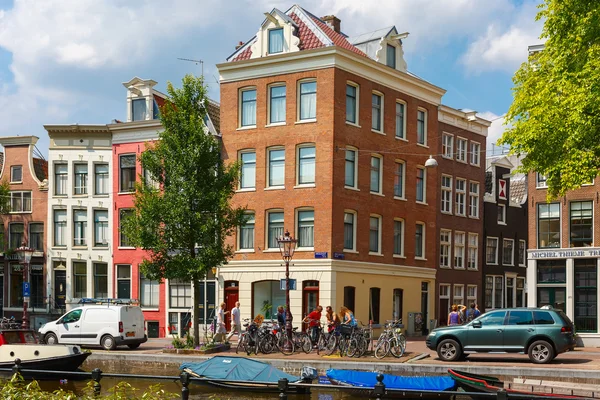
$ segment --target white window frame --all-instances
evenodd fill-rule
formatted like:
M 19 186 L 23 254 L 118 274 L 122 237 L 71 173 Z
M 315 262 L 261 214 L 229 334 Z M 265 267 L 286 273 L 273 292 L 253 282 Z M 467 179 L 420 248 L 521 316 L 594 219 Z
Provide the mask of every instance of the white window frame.
M 481 149 L 481 145 L 479 142 L 471 141 L 470 144 L 470 164 L 474 166 L 480 166 L 480 161 L 481 157 L 480 155 Z
M 287 117 L 287 97 L 288 93 L 286 83 L 284 82 L 278 82 L 267 85 L 267 126 L 281 126 L 286 125 Z M 272 106 L 271 102 L 272 98 L 272 94 L 271 89 L 276 87 L 284 87 L 286 92 L 285 95 L 285 115 L 283 121 L 273 122 L 271 120 L 271 112 Z
M 439 286 L 439 298 L 442 299 L 450 299 L 451 284 L 444 283 L 440 283 Z M 443 293 L 442 288 L 446 289 L 447 290 L 446 293 Z
M 355 147 L 350 146 L 346 146 L 344 154 L 344 186 L 345 188 L 359 191 L 358 186 L 358 149 Z M 354 184 L 355 185 L 351 186 L 346 185 L 346 179 L 345 175 L 346 163 L 348 162 L 346 159 L 346 151 L 350 151 L 354 153 Z
M 374 118 L 373 111 L 373 102 L 371 102 L 371 109 L 372 113 L 371 118 L 371 128 L 372 132 L 373 132 L 381 134 L 385 134 L 384 131 L 384 101 L 385 101 L 384 97 L 385 97 L 383 93 L 374 90 L 373 92 L 372 90 L 372 96 L 376 96 L 380 98 L 379 113 L 379 129 L 374 128 L 373 125 L 373 116 Z
M 449 269 L 451 268 L 452 246 L 452 230 L 442 229 L 440 231 L 440 257 L 439 264 L 440 268 L 444 268 Z M 448 253 L 444 254 L 443 248 L 446 248 L 447 252 Z M 445 260 L 445 264 L 442 260 L 443 257 Z
M 464 284 L 454 284 L 453 287 L 452 296 L 452 300 L 453 304 L 462 305 L 464 305 L 465 294 L 464 289 Z
M 543 175 L 537 172 L 535 173 L 536 179 L 536 189 L 545 189 L 548 187 L 547 184 L 547 178 Z
M 419 107 L 417 111 L 417 129 L 416 134 L 417 132 L 417 139 L 416 141 L 418 146 L 428 147 L 427 129 L 428 127 L 427 121 L 428 119 L 428 111 L 424 108 Z M 418 116 L 418 112 L 423 112 L 424 114 L 424 134 L 423 143 L 419 143 L 418 138 L 418 123 L 419 125 Z
M 453 147 L 454 135 L 444 132 L 442 136 L 442 157 L 445 158 L 449 159 L 453 159 Z
M 369 189 L 371 194 L 382 195 L 383 197 L 383 156 L 376 153 L 371 153 L 369 173 L 370 171 L 369 180 Z M 378 158 L 379 160 L 378 183 L 378 191 L 373 191 L 371 187 L 372 159 L 374 158 Z
M 500 225 L 506 225 L 506 205 L 504 204 L 497 204 L 498 210 L 498 211 L 502 210 L 501 215 L 499 212 L 497 216 L 502 215 L 502 220 L 498 219 L 497 222 Z
M 400 258 L 405 258 L 405 220 L 402 218 L 394 218 L 393 235 L 391 236 L 395 236 L 396 222 L 400 222 L 401 226 L 401 239 L 400 248 L 401 252 L 396 254 L 395 249 L 395 237 L 394 240 L 392 251 L 393 251 L 393 257 Z
M 415 229 L 416 229 L 416 225 L 421 225 L 422 227 L 422 256 L 416 256 L 416 242 L 415 245 L 415 259 L 418 260 L 426 260 L 426 226 L 425 222 L 421 221 L 416 221 L 415 224 Z M 416 230 L 415 231 L 415 239 L 416 237 Z
M 503 238 L 502 255 L 502 265 L 507 266 L 514 266 L 515 245 L 515 243 L 514 239 Z M 504 252 L 506 245 L 507 241 L 508 242 L 512 243 L 511 258 L 510 263 L 505 263 L 505 256 L 504 258 L 505 253 Z
M 369 255 L 373 255 L 382 256 L 382 216 L 377 214 L 370 214 L 369 223 Z M 370 242 L 370 235 L 371 231 L 370 226 L 371 218 L 377 218 L 378 222 L 378 250 L 376 251 L 371 251 Z
M 360 86 L 358 83 L 351 81 L 346 81 L 346 86 L 351 86 L 355 88 L 356 89 L 355 104 L 355 111 L 354 109 L 355 117 L 356 122 L 348 121 L 345 116 L 345 121 L 347 124 L 360 127 L 359 121 L 359 114 L 360 106 L 359 108 L 360 98 Z M 347 97 L 347 93 L 346 91 L 345 98 L 346 99 Z M 346 106 L 347 108 L 347 104 L 346 102 Z
M 453 265 L 455 269 L 459 269 L 464 270 L 466 267 L 466 246 L 467 236 L 465 232 L 461 231 L 454 231 L 454 252 Z M 460 264 L 459 266 L 458 259 L 459 256 L 461 256 Z
M 469 181 L 468 186 L 469 184 L 469 206 L 468 204 L 469 209 L 468 214 L 469 218 L 479 219 L 479 186 L 480 188 L 479 182 L 473 181 Z M 477 191 L 472 191 L 473 187 L 475 187 Z
M 11 191 L 10 194 L 10 205 L 9 209 L 10 209 L 9 213 L 11 214 L 15 214 L 32 213 L 33 207 L 33 196 L 32 191 L 29 191 L 26 190 L 22 191 Z M 16 195 L 19 195 L 21 199 L 21 209 L 16 211 L 13 211 L 12 205 L 13 201 L 13 197 L 19 197 Z M 29 195 L 29 201 L 30 209 L 28 210 L 25 209 L 24 194 L 26 193 L 30 194 Z
M 284 189 L 285 187 L 286 174 L 285 173 L 286 168 L 285 161 L 286 157 L 285 146 L 273 146 L 267 148 L 266 155 L 266 161 L 267 165 L 266 172 L 266 176 L 265 189 Z M 278 151 L 280 150 L 284 150 L 284 157 L 283 180 L 283 185 L 270 185 L 270 173 L 271 159 L 270 155 L 272 151 Z
M 406 124 L 407 103 L 405 101 L 398 99 L 396 99 L 395 120 L 395 138 L 401 140 L 407 141 Z M 398 117 L 399 115 L 397 111 L 397 105 L 399 104 L 403 106 L 402 123 L 402 131 L 403 135 L 399 136 L 397 135 L 398 131 Z
M 117 299 L 118 297 L 118 292 L 119 284 L 118 286 L 119 281 L 129 281 L 129 290 L 131 295 L 132 287 L 132 275 L 131 264 L 115 264 L 115 277 L 117 285 L 116 284 L 115 292 Z M 129 277 L 127 278 L 120 278 L 119 275 L 119 267 L 128 267 L 129 269 Z
M 83 196 L 87 198 L 89 190 L 89 176 L 90 178 L 89 169 L 89 164 L 86 162 L 75 162 L 71 165 L 73 165 L 73 196 Z M 77 167 L 82 167 L 84 166 L 86 170 L 85 174 L 80 174 L 85 176 L 81 186 L 77 186 L 77 179 L 78 175 L 76 172 Z M 76 193 L 79 189 L 80 193 Z
M 486 236 L 485 249 L 485 256 L 486 264 L 489 265 L 498 265 L 498 255 L 499 239 L 498 237 L 494 237 L 488 236 L 487 238 Z M 488 261 L 487 256 L 488 252 L 487 254 L 488 242 L 490 240 L 494 240 L 496 241 L 494 262 L 492 262 Z
M 269 219 L 270 214 L 275 213 L 282 213 L 284 216 L 284 232 L 285 230 L 285 213 L 283 209 L 270 209 L 265 212 L 265 226 L 266 228 L 264 233 L 265 245 L 265 251 L 279 251 L 279 247 L 269 247 L 269 232 L 270 228 Z
M 419 165 L 418 164 L 417 169 L 418 170 L 422 170 L 423 172 L 423 198 L 421 201 L 417 200 L 415 202 L 419 204 L 422 204 L 427 205 L 427 171 L 426 167 Z M 416 183 L 415 185 L 415 191 L 416 189 Z M 416 197 L 416 192 L 415 195 Z
M 473 303 L 477 304 L 477 285 L 467 285 L 467 294 L 466 292 L 467 300 L 468 305 L 473 304 Z M 474 294 L 471 293 L 473 290 Z
M 495 309 L 504 308 L 503 304 L 496 304 L 495 301 L 496 296 L 495 295 L 497 287 L 496 284 L 496 278 L 502 278 L 502 300 L 504 303 L 506 294 L 505 287 L 505 277 L 502 275 L 484 275 L 484 292 L 487 291 L 487 278 L 490 277 L 492 278 L 491 299 L 491 309 Z M 488 311 L 487 306 L 485 311 Z
M 453 211 L 452 207 L 453 203 L 453 176 L 449 175 L 442 174 L 441 183 L 441 196 L 440 202 L 441 200 L 440 208 L 442 214 L 448 214 L 452 215 Z M 444 183 L 444 179 L 449 180 L 449 186 Z
M 394 199 L 405 200 L 406 200 L 406 162 L 403 160 L 397 159 L 395 160 L 394 181 Z M 402 182 L 401 188 L 402 196 L 397 196 L 396 193 L 396 187 L 395 182 L 398 170 L 399 165 L 402 165 L 402 174 L 401 178 Z
M 244 212 L 244 216 L 248 216 L 252 215 L 254 220 L 253 237 L 253 242 L 254 246 L 251 248 L 242 248 L 241 245 L 241 240 L 242 236 L 241 229 L 243 227 L 239 226 L 237 228 L 237 241 L 236 246 L 237 252 L 255 252 L 254 248 L 256 247 L 256 212 L 253 210 L 247 210 Z
M 478 233 L 468 233 L 467 238 L 467 251 L 466 266 L 468 270 L 472 270 L 474 271 L 478 270 Z M 471 252 L 475 252 L 474 262 L 474 266 L 472 267 L 469 265 L 471 257 L 470 256 Z M 474 237 L 474 241 L 470 240 Z
M 527 261 L 527 249 L 526 240 L 520 239 L 519 242 L 519 248 L 523 243 L 523 249 L 524 247 L 523 254 L 523 258 L 519 257 L 519 266 L 526 267 Z
M 67 231 L 69 215 L 68 214 L 68 210 L 63 208 L 52 208 L 52 247 L 58 247 L 62 248 L 67 247 L 68 239 Z M 56 211 L 60 211 L 65 213 L 65 219 L 62 223 L 63 224 L 62 235 L 60 242 L 62 243 L 58 243 L 58 237 L 56 233 L 57 231 L 58 222 L 56 216 Z
M 53 165 L 53 169 L 54 187 L 53 196 L 68 196 L 69 192 L 68 178 L 69 174 L 68 162 L 55 162 Z M 57 171 L 57 166 L 64 166 L 67 173 L 62 173 L 58 174 Z M 64 183 L 58 184 L 59 179 L 56 178 L 60 177 L 61 182 L 63 176 L 66 177 Z M 64 187 L 61 186 L 64 185 Z
M 353 233 L 352 248 L 350 249 L 344 247 L 345 245 L 345 234 L 344 237 L 343 252 L 355 253 L 359 253 L 357 251 L 356 245 L 357 241 L 357 212 L 354 210 L 349 209 L 345 209 L 344 212 L 344 217 L 345 219 L 345 214 L 352 214 L 353 216 Z M 344 222 L 344 233 L 345 231 L 345 220 Z
M 94 208 L 92 211 L 93 222 L 92 223 L 92 247 L 108 248 L 109 238 L 111 237 L 111 233 L 109 230 L 109 223 L 108 218 L 110 218 L 109 209 Z M 97 225 L 96 216 L 98 212 L 106 212 L 107 217 L 106 228 L 106 237 L 104 238 L 106 243 L 102 242 L 98 242 L 97 233 Z M 101 225 L 104 226 L 104 224 Z
M 314 122 L 317 120 L 318 100 L 318 86 L 316 78 L 304 78 L 306 79 L 301 79 L 297 81 L 297 85 L 296 112 L 297 118 L 296 116 L 297 123 L 303 123 Z M 306 83 L 310 83 L 314 82 L 316 87 L 315 92 L 315 117 L 311 118 L 301 119 L 301 85 Z
M 455 215 L 465 217 L 466 215 L 466 207 L 467 209 L 466 200 L 466 192 L 467 180 L 462 178 L 455 178 Z M 462 211 L 460 210 L 462 206 Z
M 317 177 L 316 168 L 316 157 L 317 159 L 316 150 L 316 143 L 303 143 L 296 146 L 296 187 L 316 187 L 316 175 Z M 310 182 L 306 183 L 300 183 L 300 150 L 303 148 L 314 148 L 315 152 L 314 163 L 314 180 L 311 184 Z
M 238 152 L 238 159 L 240 163 L 240 177 L 238 185 L 238 191 L 256 191 L 256 180 L 257 166 L 256 149 L 244 149 L 239 151 Z M 243 165 L 242 156 L 245 154 L 252 154 L 252 152 L 255 156 L 254 167 L 254 182 L 253 186 L 246 187 L 242 187 L 243 177 Z
M 258 91 L 256 86 L 249 86 L 238 89 L 238 111 L 239 109 L 238 116 L 238 129 L 249 129 L 256 128 L 257 119 L 258 115 Z M 243 92 L 248 91 L 256 91 L 256 97 L 255 104 L 256 102 L 255 113 L 254 124 L 244 125 L 242 124 L 243 120 Z
M 110 169 L 110 163 L 92 163 L 93 171 L 93 190 L 94 196 L 108 196 L 110 191 L 111 176 Z M 100 175 L 102 176 L 106 175 L 107 180 L 106 185 L 106 192 L 101 192 L 97 184 L 97 180 Z M 108 169 L 108 174 L 98 174 L 96 168 L 99 166 L 106 166 Z M 158 188 L 158 183 L 159 182 L 155 181 L 156 183 L 155 187 Z
M 468 141 L 466 138 L 462 137 L 457 137 L 456 144 L 456 161 L 459 162 L 463 163 L 467 163 Z
M 23 181 L 23 169 L 22 165 L 12 165 L 10 168 L 10 183 L 22 183 Z M 15 180 L 14 177 L 14 171 L 18 169 L 20 169 L 21 175 L 21 179 L 19 180 Z
M 300 207 L 295 210 L 295 216 L 294 214 L 295 222 L 295 236 L 298 241 L 298 247 L 295 249 L 298 251 L 314 251 L 314 245 L 316 228 L 315 221 L 316 217 L 314 207 Z M 313 246 L 307 246 L 301 247 L 299 239 L 300 235 L 299 227 L 299 213 L 305 211 L 313 211 Z
M 546 249 L 544 248 L 552 249 L 561 248 L 562 244 L 562 208 L 560 202 L 556 202 L 548 203 L 545 202 L 541 203 L 536 203 L 535 211 L 536 215 L 535 214 L 536 220 L 536 238 L 535 238 L 538 249 Z M 542 246 L 540 242 L 540 227 L 539 229 L 540 221 L 540 206 L 544 205 L 551 206 L 554 204 L 558 204 L 559 226 L 559 235 L 558 246 L 551 247 L 549 246 Z M 551 211 L 549 207 L 548 213 Z

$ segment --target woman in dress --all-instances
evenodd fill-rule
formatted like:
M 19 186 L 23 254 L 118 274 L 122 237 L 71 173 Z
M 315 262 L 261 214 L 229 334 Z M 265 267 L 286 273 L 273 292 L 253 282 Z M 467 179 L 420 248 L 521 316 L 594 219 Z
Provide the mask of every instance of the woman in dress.
M 447 325 L 449 326 L 453 326 L 461 324 L 460 323 L 460 319 L 458 311 L 458 306 L 454 303 L 451 307 L 451 311 L 448 315 Z

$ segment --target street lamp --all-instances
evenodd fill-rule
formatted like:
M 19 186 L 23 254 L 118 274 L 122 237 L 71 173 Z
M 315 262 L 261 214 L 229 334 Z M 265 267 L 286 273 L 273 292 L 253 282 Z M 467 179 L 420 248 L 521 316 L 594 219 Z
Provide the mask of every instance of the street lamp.
M 288 338 L 292 338 L 292 315 L 290 309 L 290 300 L 289 293 L 290 289 L 289 274 L 289 264 L 293 257 L 297 240 L 290 236 L 290 232 L 286 230 L 284 235 L 279 237 L 277 240 L 279 247 L 281 255 L 285 263 L 286 269 L 286 316 L 285 327 Z
M 28 312 L 29 290 L 28 273 L 29 265 L 33 254 L 35 250 L 31 248 L 27 247 L 24 242 L 20 248 L 14 249 L 19 261 L 23 266 L 23 312 L 22 329 L 29 329 Z M 28 289 L 27 291 L 25 290 L 26 286 Z

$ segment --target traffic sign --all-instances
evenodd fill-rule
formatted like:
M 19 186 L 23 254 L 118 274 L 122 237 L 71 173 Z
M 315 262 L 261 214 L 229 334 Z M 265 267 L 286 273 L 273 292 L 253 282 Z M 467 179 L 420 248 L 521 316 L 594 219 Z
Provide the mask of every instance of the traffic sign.
M 289 284 L 290 290 L 296 290 L 296 279 L 289 279 Z M 286 279 L 281 279 L 280 282 L 280 290 L 286 291 Z
M 30 283 L 28 282 L 23 282 L 23 297 L 30 297 L 31 292 Z

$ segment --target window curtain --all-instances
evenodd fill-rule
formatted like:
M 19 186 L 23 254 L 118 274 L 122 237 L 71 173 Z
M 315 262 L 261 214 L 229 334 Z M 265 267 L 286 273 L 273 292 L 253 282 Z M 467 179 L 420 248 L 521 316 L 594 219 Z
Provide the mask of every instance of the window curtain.
M 43 251 L 43 224 L 39 223 L 29 223 L 30 237 L 30 247 L 38 251 Z
M 22 241 L 23 243 L 24 233 L 24 225 L 20 223 L 13 223 L 11 224 L 10 225 L 10 247 L 11 249 L 15 249 L 23 245 Z
M 136 99 L 132 101 L 132 120 L 135 121 L 139 121 L 146 120 L 146 99 L 144 98 L 142 99 Z
M 256 90 L 247 90 L 242 92 L 242 126 L 249 126 L 256 125 Z
M 281 212 L 277 212 L 275 213 L 269 213 L 268 218 L 268 247 L 272 249 L 280 248 L 278 244 L 277 239 L 284 234 L 284 214 Z
M 68 190 L 67 186 L 68 172 L 68 168 L 67 164 L 55 164 L 55 194 L 58 195 L 66 195 Z
M 279 53 L 283 51 L 283 30 L 283 28 L 275 29 L 269 30 L 269 54 Z
M 269 186 L 284 186 L 285 156 L 285 150 L 281 149 L 282 150 L 273 150 L 269 151 L 269 169 L 270 167 L 269 176 Z
M 74 226 L 74 245 L 79 246 L 86 245 L 86 240 L 87 218 L 87 210 L 73 210 Z
M 299 150 L 299 184 L 306 184 L 315 183 L 315 162 L 316 152 L 315 147 L 301 147 Z
M 95 245 L 99 245 L 103 246 L 107 245 L 108 241 L 108 211 L 95 211 Z
M 66 231 L 67 217 L 66 210 L 54 210 L 54 246 L 62 246 L 66 245 L 65 240 L 66 235 Z
M 344 218 L 344 249 L 353 249 L 354 241 L 354 215 L 350 213 L 345 213 Z
M 242 171 L 241 188 L 255 188 L 256 168 L 256 155 L 253 151 L 252 153 L 244 153 L 241 155 L 242 163 Z
M 270 108 L 270 123 L 274 123 L 285 122 L 286 118 L 286 86 L 276 86 L 270 88 L 271 101 Z
M 300 85 L 301 98 L 300 109 L 300 120 L 311 119 L 316 119 L 316 82 L 307 82 Z
M 87 180 L 88 168 L 87 164 L 77 164 L 74 166 L 75 178 L 75 194 L 86 194 L 87 192 L 86 188 L 87 184 Z
M 240 249 L 254 249 L 254 235 L 255 219 L 254 214 L 247 214 L 245 223 L 240 229 L 240 236 L 241 234 L 240 243 Z
M 95 176 L 96 174 L 95 190 L 96 194 L 108 194 L 108 175 L 109 173 L 107 164 L 100 164 L 95 166 Z
M 298 242 L 299 247 L 314 247 L 314 211 L 299 211 L 298 214 L 299 244 Z

